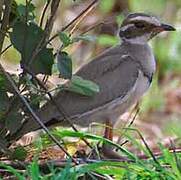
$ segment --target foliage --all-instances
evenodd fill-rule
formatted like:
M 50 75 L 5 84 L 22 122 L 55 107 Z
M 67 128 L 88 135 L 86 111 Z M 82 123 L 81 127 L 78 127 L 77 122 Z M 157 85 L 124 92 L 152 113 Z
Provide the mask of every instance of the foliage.
M 88 80 L 84 80 L 80 77 L 72 77 L 73 69 L 72 56 L 64 49 L 75 43 L 82 41 L 90 41 L 95 38 L 88 35 L 78 35 L 74 37 L 71 37 L 68 32 L 62 31 L 58 32 L 56 36 L 59 36 L 59 44 L 63 44 L 56 54 L 57 48 L 49 43 L 49 39 L 52 29 L 51 24 L 53 21 L 52 17 L 47 17 L 46 21 L 44 22 L 45 17 L 41 17 L 39 24 L 37 16 L 38 17 L 36 4 L 32 1 L 23 1 L 23 2 L 12 0 L 9 23 L 7 27 L 7 34 L 10 38 L 5 41 L 11 43 L 11 49 L 7 48 L 6 53 L 13 50 L 15 53 L 19 52 L 18 59 L 17 61 L 21 67 L 23 72 L 16 75 L 10 75 L 16 83 L 18 87 L 23 95 L 31 105 L 33 110 L 39 109 L 42 101 L 45 100 L 45 93 L 40 89 L 42 88 L 35 77 L 40 74 L 45 77 L 52 74 L 53 65 L 56 65 L 61 77 L 70 81 L 70 87 L 63 88 L 64 89 L 87 96 L 92 96 L 98 92 L 99 88 L 96 84 Z M 16 139 L 16 133 L 23 125 L 23 121 L 28 117 L 27 110 L 20 102 L 14 90 L 10 89 L 9 84 L 6 78 L 3 74 L 0 74 L 0 95 L 0 115 L 3 126 L 2 130 L 0 132 L 0 136 L 2 140 L 1 148 L 5 149 L 8 143 L 11 143 L 11 140 Z M 50 9 L 50 14 L 53 16 L 54 9 Z M 16 106 L 13 105 L 16 101 Z M 49 3 L 48 1 L 43 4 Z M 56 6 L 53 8 L 59 8 Z M 4 17 L 6 15 L 4 11 Z M 43 23 L 46 25 L 43 27 Z
M 102 0 L 94 17 L 90 15 L 85 21 L 81 19 L 66 29 L 60 29 L 53 40 L 50 39 L 56 30 L 52 30 L 51 23 L 46 26 L 51 12 L 50 6 L 45 16 L 41 25 L 40 5 L 46 6 L 50 1 L 35 1 L 13 0 L 11 6 L 11 10 L 7 32 L 0 32 L 0 34 L 6 33 L 7 36 L 4 42 L 4 49 L 11 43 L 11 47 L 1 56 L 9 61 L 22 67 L 22 73 L 8 73 L 15 82 L 22 94 L 31 105 L 33 110 L 38 110 L 41 104 L 45 102 L 47 97 L 45 91 L 33 76 L 42 74 L 44 84 L 48 75 L 54 75 L 53 67 L 57 67 L 58 72 L 61 78 L 68 80 L 68 83 L 54 87 L 55 89 L 66 90 L 86 96 L 93 96 L 99 92 L 99 86 L 93 82 L 81 78 L 73 75 L 74 69 L 82 60 L 94 55 L 92 52 L 99 54 L 101 48 L 113 46 L 119 43 L 119 38 L 115 36 L 113 28 L 106 33 L 104 28 L 99 28 L 95 27 L 91 29 L 91 21 L 98 21 L 97 15 L 101 19 L 111 18 L 113 22 L 114 26 L 119 25 L 128 9 L 133 12 L 138 11 L 151 12 L 157 15 L 164 15 L 163 19 L 168 18 L 173 24 L 179 22 L 179 17 L 176 17 L 177 12 L 179 14 L 181 4 L 179 0 L 156 0 L 145 2 L 145 0 L 129 0 L 127 6 L 122 9 L 118 5 L 122 3 L 115 0 L 112 1 Z M 144 159 L 138 157 L 124 148 L 100 136 L 90 134 L 64 130 L 59 131 L 53 131 L 52 134 L 60 140 L 69 137 L 85 138 L 95 144 L 95 142 L 110 144 L 117 148 L 120 154 L 125 156 L 134 162 L 97 161 L 92 163 L 82 164 L 72 167 L 70 159 L 67 162 L 65 168 L 49 167 L 49 174 L 43 172 L 36 159 L 28 166 L 25 172 L 19 172 L 10 166 L 1 163 L 0 167 L 4 168 L 18 179 L 38 179 L 69 179 L 77 179 L 82 177 L 86 177 L 94 179 L 99 175 L 121 179 L 181 179 L 180 158 L 180 154 L 172 153 L 160 143 L 159 148 L 163 153 L 157 160 L 159 164 L 155 162 L 149 153 L 148 148 L 135 138 L 135 135 L 129 132 L 125 133 L 123 137 L 129 140 L 134 146 L 150 158 Z M 179 74 L 181 69 L 180 53 L 181 43 L 181 39 L 179 33 L 175 33 L 168 35 L 166 34 L 154 40 L 151 45 L 153 47 L 157 62 L 157 73 L 154 78 L 151 90 L 148 95 L 143 101 L 141 105 L 144 113 L 156 110 L 162 110 L 165 104 L 165 100 L 163 94 L 163 90 L 159 85 L 162 81 L 164 76 Z M 21 103 L 17 95 L 9 84 L 3 73 L 0 73 L 0 123 L 1 127 L 0 134 L 0 150 L 12 159 L 25 160 L 27 152 L 21 146 L 14 150 L 7 149 L 19 130 L 23 125 L 24 120 L 29 116 L 25 107 Z M 74 6 L 80 5 L 84 1 L 62 1 L 61 13 L 57 13 L 58 19 L 58 27 L 61 20 L 62 26 L 66 25 L 67 21 L 67 14 L 74 10 Z M 172 128 L 169 123 L 169 128 L 179 136 L 180 132 L 177 124 Z M 50 140 L 47 136 L 41 141 L 51 144 Z M 82 49 L 81 55 L 74 55 Z M 91 31 L 86 31 L 88 27 Z
M 111 177 L 115 179 L 161 179 L 176 180 L 181 178 L 181 168 L 180 170 L 181 155 L 170 152 L 169 150 L 160 143 L 158 144 L 162 153 L 157 159 L 158 163 L 154 161 L 149 154 L 145 154 L 147 158 L 143 159 L 135 156 L 137 161 L 129 162 L 118 162 L 107 160 L 102 161 L 96 160 L 92 161 L 92 163 L 86 163 L 73 166 L 70 164 L 72 163 L 69 158 L 66 163 L 64 168 L 58 167 L 50 163 L 45 172 L 42 168 L 38 163 L 36 157 L 32 163 L 28 166 L 25 172 L 21 173 L 15 169 L 9 166 L 2 163 L 0 165 L 1 168 L 5 168 L 11 175 L 13 175 L 19 179 L 25 179 L 28 177 L 32 179 L 37 179 L 38 176 L 40 180 L 41 179 L 77 179 L 81 177 L 87 178 L 96 179 L 100 176 L 105 177 Z M 97 141 L 103 140 L 104 143 L 109 143 L 108 140 L 100 136 L 96 136 L 89 134 L 70 131 L 54 130 L 54 134 L 56 134 L 56 137 L 60 136 L 60 138 L 65 137 L 82 137 L 82 136 L 86 137 L 90 140 Z M 130 137 L 130 141 L 135 145 L 135 139 Z M 141 150 L 148 151 L 147 147 L 142 146 Z M 122 151 L 120 151 L 120 155 L 125 153 Z M 137 143 L 142 144 L 138 141 Z M 116 146 L 116 144 L 111 144 Z

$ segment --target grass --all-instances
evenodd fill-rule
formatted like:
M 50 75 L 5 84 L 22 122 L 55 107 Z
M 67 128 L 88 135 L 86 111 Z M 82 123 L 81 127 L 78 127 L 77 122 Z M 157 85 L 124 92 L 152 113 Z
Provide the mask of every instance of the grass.
M 37 180 L 40 179 L 46 180 L 47 179 L 56 180 L 60 179 L 64 180 L 85 179 L 96 179 L 100 178 L 107 179 L 143 179 L 156 179 L 176 180 L 181 179 L 181 154 L 177 153 L 171 152 L 165 147 L 160 143 L 158 144 L 162 155 L 157 156 L 149 149 L 148 145 L 140 145 L 145 143 L 135 140 L 134 136 L 129 133 L 133 131 L 140 132 L 134 129 L 128 129 L 125 137 L 138 148 L 145 154 L 145 157 L 143 156 L 138 157 L 117 144 L 110 141 L 100 136 L 96 136 L 91 134 L 85 133 L 75 132 L 68 130 L 64 130 L 62 131 L 59 129 L 52 132 L 57 138 L 74 137 L 81 138 L 85 138 L 94 144 L 96 142 L 110 144 L 115 147 L 119 149 L 120 155 L 127 158 L 129 160 L 123 162 L 119 161 L 101 160 L 95 158 L 94 160 L 88 159 L 83 164 L 83 159 L 80 164 L 73 166 L 70 159 L 67 160 L 63 166 L 57 166 L 56 163 L 49 163 L 49 165 L 44 168 L 39 164 L 37 160 L 37 155 L 34 159 L 25 169 L 24 171 L 20 171 L 6 164 L 0 163 L 0 168 L 4 169 L 8 172 L 8 176 L 13 176 L 20 180 L 29 179 Z M 49 141 L 45 135 L 42 139 L 42 141 Z M 175 146 L 172 144 L 173 150 Z M 50 141 L 49 145 L 52 143 Z M 3 179 L 3 176 L 0 178 Z
M 73 166 L 69 158 L 63 167 L 58 167 L 51 163 L 46 167 L 46 173 L 39 163 L 37 154 L 47 147 L 52 145 L 52 142 L 45 136 L 40 140 L 36 142 L 37 153 L 33 161 L 22 171 L 21 171 L 6 164 L 0 163 L 0 169 L 4 169 L 6 173 L 1 173 L 0 176 L 1 180 L 5 178 L 4 174 L 8 177 L 13 176 L 20 180 L 29 179 L 37 180 L 38 179 L 66 180 L 75 179 L 96 179 L 100 178 L 111 179 L 149 179 L 161 179 L 176 180 L 181 179 L 181 155 L 178 153 L 171 152 L 159 142 L 159 148 L 162 155 L 158 157 L 154 155 L 154 154 L 143 140 L 143 136 L 141 142 L 135 138 L 136 131 L 133 129 L 128 129 L 124 136 L 135 148 L 144 153 L 149 158 L 137 157 L 134 153 L 129 151 L 125 148 L 102 137 L 86 133 L 57 130 L 53 131 L 54 136 L 60 140 L 66 137 L 76 137 L 79 139 L 84 138 L 91 142 L 94 147 L 97 142 L 102 144 L 105 143 L 116 147 L 121 155 L 132 161 L 122 162 L 99 160 L 99 158 L 95 158 L 96 160 Z M 151 110 L 160 109 L 165 105 L 162 89 L 157 85 L 161 78 L 172 71 L 173 73 L 179 73 L 181 69 L 180 53 L 181 39 L 179 33 L 173 33 L 165 37 L 155 39 L 152 43 L 155 55 L 156 55 L 158 72 L 153 82 L 152 89 L 142 104 L 144 114 L 145 113 Z M 142 4 L 136 0 L 129 0 L 129 6 L 131 11 L 136 12 L 142 11 L 149 12 L 153 12 L 158 15 L 165 12 L 166 1 L 160 0 L 149 1 L 146 7 L 144 0 Z M 118 43 L 118 39 L 113 36 L 101 34 L 97 40 L 97 43 L 102 46 L 111 46 Z M 108 14 L 113 7 L 115 1 L 110 1 L 102 0 L 99 8 L 103 14 Z M 10 61 L 12 59 L 18 62 L 19 56 L 16 51 L 11 48 L 3 57 Z M 169 130 L 173 130 L 180 137 L 180 129 L 177 123 L 173 129 L 171 127 L 169 121 Z M 123 16 L 118 16 L 117 21 L 121 21 Z M 174 8 L 179 11 L 180 6 Z M 83 37 L 86 41 L 88 38 Z M 173 16 L 175 20 L 175 12 Z M 65 12 L 60 14 L 66 14 Z M 174 150 L 174 145 L 172 145 L 172 146 Z M 22 151 L 20 152 L 22 157 Z M 101 155 L 97 154 L 98 157 Z

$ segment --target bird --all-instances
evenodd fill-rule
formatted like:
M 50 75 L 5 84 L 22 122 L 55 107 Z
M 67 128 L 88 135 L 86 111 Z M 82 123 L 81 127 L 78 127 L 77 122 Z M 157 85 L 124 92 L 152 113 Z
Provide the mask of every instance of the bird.
M 91 61 L 79 69 L 75 74 L 76 75 L 81 77 L 84 79 L 92 81 L 98 85 L 101 90 L 93 96 L 89 97 L 67 91 L 59 91 L 53 98 L 55 102 L 63 107 L 72 124 L 76 124 L 85 127 L 94 122 L 114 125 L 118 118 L 130 108 L 134 104 L 139 101 L 142 96 L 147 92 L 151 84 L 153 76 L 156 70 L 156 64 L 153 52 L 148 43 L 148 41 L 160 33 L 166 31 L 173 31 L 177 30 L 173 26 L 161 22 L 157 17 L 143 13 L 130 13 L 123 21 L 119 29 L 118 34 L 121 40 L 119 44 L 106 50 Z M 68 126 L 68 124 L 64 118 L 64 117 L 51 102 L 47 102 L 37 113 L 42 122 L 46 125 L 55 124 L 59 124 L 63 126 Z M 31 117 L 22 127 L 19 132 L 21 135 L 41 128 Z

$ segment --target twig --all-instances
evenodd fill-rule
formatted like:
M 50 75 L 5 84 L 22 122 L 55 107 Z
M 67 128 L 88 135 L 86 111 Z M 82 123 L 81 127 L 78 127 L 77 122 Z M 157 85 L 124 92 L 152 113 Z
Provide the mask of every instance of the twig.
M 137 133 L 140 137 L 146 148 L 153 159 L 156 164 L 160 166 L 162 166 L 160 164 L 157 160 L 155 156 L 151 150 L 149 146 L 142 135 L 137 129 L 126 128 L 124 129 L 131 130 L 137 132 Z
M 46 34 L 45 32 L 46 40 L 49 39 L 50 34 L 52 30 L 54 21 L 55 20 L 55 16 L 58 9 L 59 5 L 61 2 L 61 0 L 53 0 L 51 4 L 51 10 L 50 17 L 47 21 L 47 22 L 45 26 L 45 30 Z
M 52 141 L 56 143 L 59 147 L 67 156 L 73 160 L 73 162 L 77 164 L 77 163 L 71 156 L 62 146 L 56 138 L 52 135 L 48 129 L 42 122 L 30 106 L 26 99 L 24 97 L 20 92 L 16 85 L 10 76 L 4 69 L 0 63 L 0 69 L 3 73 L 9 82 L 12 87 L 15 91 L 18 96 L 22 102 L 26 107 L 32 116 L 33 118 L 44 130 L 52 140 Z
M 66 115 L 64 108 L 60 105 L 62 104 L 57 105 L 55 101 L 49 92 L 47 92 L 47 90 L 43 83 L 39 81 L 33 73 L 26 68 L 24 66 L 24 70 L 26 71 L 34 77 L 42 88 L 46 91 L 50 99 L 57 109 L 63 116 L 64 118 L 70 125 L 73 129 L 73 130 L 77 132 L 78 131 L 75 127 L 71 122 L 67 116 L 67 113 Z M 97 4 L 98 0 L 95 0 L 84 10 L 74 19 L 68 24 L 60 30 L 63 31 L 65 30 L 75 22 L 85 13 L 91 8 Z M 42 43 L 43 39 L 42 40 L 36 48 L 29 62 L 31 65 L 31 63 L 36 57 L 44 47 L 46 47 L 47 44 L 56 37 L 59 35 L 57 33 L 54 37 L 50 38 L 51 39 L 47 41 L 40 47 L 42 48 L 39 48 Z M 90 144 L 84 139 L 82 140 L 91 148 L 92 148 Z M 53 13 L 54 12 L 51 17 L 52 20 L 54 16 L 56 11 L 54 9 Z M 46 27 L 48 27 L 47 24 Z M 47 23 L 48 25 L 48 20 Z M 54 5 L 55 7 L 55 4 Z
M 75 18 L 69 23 L 60 30 L 60 32 L 64 31 L 68 28 L 80 18 L 83 14 L 87 12 L 87 9 L 88 11 L 91 7 L 96 5 L 99 0 L 95 0 L 84 10 Z M 48 40 L 42 44 L 41 48 L 38 49 L 37 47 L 37 49 L 32 57 L 32 59 L 35 59 L 37 55 L 41 52 L 43 48 L 45 48 L 47 44 L 48 44 L 58 36 L 59 32 L 57 33 Z
M 132 127 L 131 126 L 134 122 L 140 110 L 139 107 L 139 103 L 137 103 L 135 107 L 133 109 L 129 115 L 129 116 L 126 121 L 126 123 L 122 126 L 125 127 L 126 127 L 126 125 L 131 117 L 131 116 L 135 110 L 136 110 L 135 114 L 132 119 L 130 123 L 129 123 L 127 127 L 130 128 L 128 127 Z M 125 134 L 127 129 L 126 128 L 122 130 L 124 131 L 120 134 L 120 135 L 117 141 L 117 142 L 119 145 L 123 136 L 123 134 Z M 128 142 L 126 139 L 125 141 L 120 144 L 124 144 L 123 145 Z M 117 148 L 116 151 L 118 150 Z
M 40 87 L 44 90 L 49 97 L 54 106 L 55 106 L 60 114 L 62 114 L 63 118 L 67 121 L 74 131 L 78 132 L 77 128 L 71 123 L 71 120 L 70 120 L 65 112 L 64 108 L 60 105 L 62 104 L 57 104 L 55 100 L 53 98 L 50 92 L 48 91 L 47 90 L 47 89 L 41 81 L 31 72 L 28 68 L 24 67 L 26 72 L 30 74 L 38 83 Z M 92 147 L 88 142 L 88 141 L 83 138 L 82 139 L 91 149 Z
M 173 154 L 175 159 L 176 165 L 179 171 L 180 172 L 181 172 L 180 167 L 180 161 L 179 163 L 180 159 L 178 159 L 178 157 L 176 153 L 176 148 L 173 141 L 170 139 L 171 148 L 173 149 Z
M 96 28 L 104 24 L 105 23 L 101 21 L 101 22 L 96 23 L 86 29 L 82 32 L 81 31 L 80 35 L 83 35 Z
M 1 51 L 0 56 L 6 52 L 11 46 L 12 48 L 12 44 L 11 44 L 9 45 L 5 48 L 5 49 Z
M 70 35 L 74 33 L 72 32 L 74 32 L 76 28 L 85 17 L 92 11 L 95 6 L 95 4 L 91 6 L 90 7 L 90 8 L 86 10 L 88 11 L 86 11 L 81 15 L 79 19 L 76 20 L 78 21 L 76 21 L 74 26 L 73 27 L 70 32 Z
M 38 55 L 43 49 L 44 48 L 45 48 L 47 44 L 44 46 L 45 43 L 49 37 L 52 29 L 55 15 L 59 6 L 59 4 L 61 0 L 53 0 L 51 4 L 51 14 L 49 19 L 47 20 L 44 31 L 44 34 L 42 38 L 38 44 L 34 49 L 30 59 L 28 61 L 28 65 L 29 67 Z
M 49 165 L 53 165 L 55 167 L 62 167 L 62 168 L 66 166 L 67 164 L 67 160 L 65 159 L 58 159 L 56 160 L 49 160 L 45 162 L 39 162 L 40 169 L 42 169 L 47 170 L 49 167 Z M 18 161 L 4 160 L 5 161 L 1 161 L 1 163 L 5 163 L 4 164 L 12 166 L 12 167 L 17 169 L 22 170 L 26 169 L 27 166 L 31 164 L 30 163 L 22 161 Z M 80 163 L 78 164 L 85 164 L 98 163 L 111 161 L 112 162 L 126 162 L 119 159 L 115 160 L 109 159 L 100 160 L 94 159 L 88 159 L 76 158 L 75 161 Z M 70 164 L 70 166 L 74 166 L 76 165 L 74 162 Z M 119 165 L 119 167 L 121 167 L 126 168 L 123 166 Z M 130 162 L 129 159 L 128 162 Z M 1 166 L 0 167 L 3 169 Z
M 79 34 L 81 35 L 85 34 L 90 31 L 102 25 L 104 25 L 109 24 L 113 22 L 113 19 L 115 19 L 116 15 L 115 15 L 110 18 L 109 16 L 109 19 L 104 20 L 106 19 L 101 20 L 98 22 L 97 22 L 86 29 L 82 32 Z
M 80 163 L 78 164 L 87 164 L 103 162 L 110 162 L 108 161 L 115 162 L 121 162 L 134 163 L 135 161 L 128 159 L 126 159 L 123 155 L 122 159 L 105 159 L 101 160 L 93 159 L 86 158 L 88 159 L 76 158 L 75 161 L 78 162 Z M 55 167 L 65 167 L 67 164 L 67 160 L 63 159 L 58 159 L 56 160 L 49 160 L 45 162 L 40 162 L 39 165 L 41 169 L 43 169 L 42 168 L 47 170 L 49 166 L 49 165 L 53 165 Z M 22 170 L 26 169 L 26 168 L 29 164 L 28 162 L 5 160 L 1 160 L 1 163 L 3 163 L 7 165 L 9 165 L 16 169 Z M 181 153 L 181 147 L 179 148 L 174 148 L 176 149 L 169 148 L 169 152 L 172 153 Z M 145 155 L 137 155 L 138 158 L 142 160 L 146 160 L 151 158 Z M 153 153 L 156 158 L 158 158 L 164 154 L 161 152 L 155 152 Z M 72 166 L 73 166 L 76 164 L 74 163 L 69 164 Z M 125 166 L 121 166 L 119 167 L 126 168 Z
M 40 21 L 40 27 L 44 26 L 43 25 L 43 23 L 45 16 L 47 10 L 51 0 L 48 0 L 45 5 L 43 9 L 43 11 Z
M 0 53 L 2 50 L 3 44 L 4 42 L 5 34 L 1 32 L 6 32 L 7 30 L 7 29 L 9 22 L 9 17 L 11 9 L 11 4 L 12 0 L 6 0 L 4 1 L 5 9 L 3 14 L 2 25 L 1 23 L 1 27 L 0 31 L 1 29 L 0 38 Z
M 1 21 L 1 20 L 3 9 L 4 0 L 1 0 L 0 3 L 0 23 Z
M 26 0 L 25 13 L 25 23 L 24 34 L 22 35 L 23 37 L 23 41 L 21 49 L 22 47 L 22 57 L 21 61 L 23 62 L 24 61 L 25 63 L 26 59 L 27 58 L 29 57 L 26 57 L 26 51 L 27 39 L 28 25 L 27 27 L 28 17 L 28 4 L 29 6 L 28 2 L 29 4 L 28 0 Z
M 136 118 L 139 113 L 140 110 L 139 105 L 140 104 L 136 105 L 136 110 L 135 114 L 133 118 L 129 124 L 128 127 L 132 127 L 131 126 L 134 122 Z
M 50 17 L 47 21 L 47 22 L 45 26 L 45 38 L 48 39 L 49 39 L 49 37 L 53 27 L 53 23 L 55 18 L 55 15 L 59 6 L 60 2 L 60 0 L 56 1 L 52 1 L 51 6 L 51 13 Z M 40 24 L 41 27 L 42 25 L 45 14 L 46 11 L 49 5 L 51 0 L 48 0 L 43 12 Z M 48 77 L 49 76 L 45 75 L 42 82 L 45 84 L 48 79 Z M 31 60 L 30 63 L 31 65 Z

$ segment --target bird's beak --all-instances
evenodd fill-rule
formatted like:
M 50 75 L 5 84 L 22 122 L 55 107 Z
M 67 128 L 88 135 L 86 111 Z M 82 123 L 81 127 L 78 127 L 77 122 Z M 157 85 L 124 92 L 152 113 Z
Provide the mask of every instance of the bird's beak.
M 173 26 L 166 24 L 162 23 L 161 26 L 159 26 L 160 31 L 175 31 L 176 30 Z

